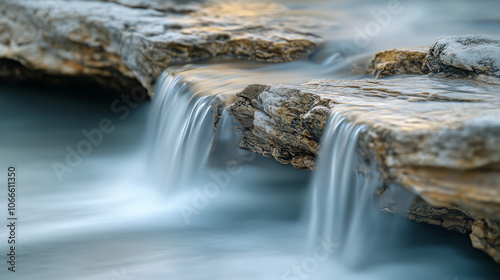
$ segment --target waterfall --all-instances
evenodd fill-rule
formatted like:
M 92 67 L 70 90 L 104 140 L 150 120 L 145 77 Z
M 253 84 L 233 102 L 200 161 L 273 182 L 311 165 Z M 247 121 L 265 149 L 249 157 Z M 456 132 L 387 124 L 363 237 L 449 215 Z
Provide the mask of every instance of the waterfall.
M 208 95 L 195 91 L 184 82 L 182 78 L 165 72 L 160 77 L 155 88 L 155 92 L 148 131 L 151 141 L 148 148 L 149 154 L 149 164 L 156 184 L 167 188 L 168 191 L 175 191 L 181 189 L 190 189 L 193 185 L 195 180 L 210 180 L 208 173 L 211 167 L 222 167 L 252 160 L 256 155 L 238 148 L 238 142 L 242 134 L 235 129 L 236 124 L 234 118 L 225 108 L 222 112 L 215 130 L 214 125 L 215 106 L 213 105 L 216 95 Z
M 155 90 L 155 94 L 148 132 L 152 141 L 149 148 L 150 167 L 157 183 L 173 191 L 185 187 L 192 179 L 194 174 L 203 170 L 207 163 L 214 135 L 213 126 L 214 110 L 212 106 L 213 96 L 195 94 L 179 76 L 164 73 L 159 78 Z
M 395 243 L 390 238 L 396 230 L 404 230 L 399 225 L 401 220 L 397 216 L 380 212 L 379 202 L 375 197 L 375 191 L 382 186 L 379 174 L 374 166 L 367 165 L 365 161 L 361 162 L 357 151 L 359 135 L 368 129 L 365 125 L 357 126 L 349 122 L 338 112 L 332 114 L 326 126 L 322 137 L 319 161 L 312 182 L 310 208 L 309 241 L 310 246 L 320 240 L 327 240 L 336 245 L 335 255 L 348 264 L 356 266 L 369 264 L 374 255 L 381 257 L 391 255 L 391 249 Z M 405 201 L 402 207 L 407 207 L 413 196 L 397 188 L 390 188 L 384 199 L 389 199 L 399 196 L 399 201 Z
M 220 167 L 237 164 L 239 163 L 252 161 L 256 157 L 256 153 L 249 152 L 238 148 L 241 136 L 241 132 L 237 128 L 237 122 L 232 114 L 225 108 L 222 112 L 221 116 L 215 131 L 215 135 L 213 139 L 210 155 L 209 164 L 213 167 Z

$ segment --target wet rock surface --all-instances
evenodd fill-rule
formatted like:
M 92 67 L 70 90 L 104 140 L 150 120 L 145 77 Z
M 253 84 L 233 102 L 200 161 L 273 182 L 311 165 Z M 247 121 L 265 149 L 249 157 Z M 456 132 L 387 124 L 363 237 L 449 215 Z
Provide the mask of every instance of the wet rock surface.
M 237 2 L 233 3 L 190 1 L 178 5 L 177 1 L 143 1 L 125 0 L 103 1 L 25 1 L 3 0 L 0 10 L 0 57 L 2 62 L 13 61 L 22 65 L 25 70 L 38 72 L 48 76 L 70 77 L 79 76 L 89 77 L 107 86 L 113 82 L 105 83 L 110 80 L 137 80 L 143 86 L 150 89 L 161 72 L 169 65 L 207 59 L 230 57 L 239 59 L 272 62 L 285 62 L 303 57 L 324 41 L 320 37 L 311 33 L 316 23 L 306 20 L 300 21 L 283 7 L 276 4 L 265 4 Z M 227 14 L 227 8 L 233 12 Z
M 377 167 L 383 176 L 384 184 L 401 186 L 423 199 L 410 208 L 410 218 L 435 224 L 464 233 L 472 233 L 475 247 L 483 249 L 497 259 L 500 253 L 492 242 L 497 223 L 478 223 L 480 219 L 500 220 L 500 86 L 473 81 L 421 76 L 400 78 L 339 81 L 333 80 L 315 80 L 298 85 L 251 85 L 241 92 L 236 101 L 228 107 L 245 130 L 239 147 L 268 156 L 301 169 L 314 169 L 319 149 L 319 141 L 329 113 L 339 111 L 350 121 L 360 125 L 365 125 L 370 128 L 360 139 L 359 147 L 364 157 L 375 159 Z

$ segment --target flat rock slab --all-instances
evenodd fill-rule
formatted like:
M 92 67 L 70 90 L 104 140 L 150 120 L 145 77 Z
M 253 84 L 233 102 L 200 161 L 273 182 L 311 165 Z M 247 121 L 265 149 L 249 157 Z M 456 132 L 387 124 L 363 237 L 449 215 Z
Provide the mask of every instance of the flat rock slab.
M 340 81 L 330 80 L 318 80 L 298 85 L 251 85 L 238 95 L 239 99 L 229 107 L 247 129 L 255 129 L 269 140 L 279 140 L 280 133 L 294 133 L 303 137 L 305 142 L 284 138 L 280 142 L 290 145 L 286 152 L 300 151 L 300 154 L 316 155 L 318 151 L 317 146 L 309 141 L 318 141 L 329 113 L 333 110 L 347 111 L 346 116 L 352 121 L 390 131 L 401 132 L 397 136 L 401 142 L 403 135 L 434 132 L 445 135 L 466 128 L 471 131 L 460 131 L 460 135 L 450 136 L 456 144 L 437 138 L 420 139 L 428 142 L 411 142 L 407 144 L 418 145 L 412 154 L 402 150 L 396 153 L 402 157 L 390 156 L 387 161 L 394 165 L 416 165 L 470 169 L 500 161 L 500 148 L 492 138 L 483 136 L 497 136 L 498 131 L 487 129 L 499 124 L 500 109 L 500 87 L 472 81 L 435 78 L 424 76 L 373 80 L 372 79 Z M 485 151 L 470 150 L 467 144 L 469 136 L 483 139 Z M 479 129 L 492 134 L 477 135 L 472 131 Z M 276 156 L 283 161 L 292 160 L 293 156 Z M 251 115 L 241 115 L 241 111 L 253 113 Z M 437 148 L 429 144 L 439 144 L 444 147 Z M 277 132 L 276 138 L 271 137 L 272 132 Z M 398 147 L 390 146 L 393 151 Z M 313 165 L 304 167 L 312 169 Z M 480 151 L 482 156 L 477 157 Z
M 130 81 L 138 80 L 142 86 L 150 89 L 161 72 L 169 65 L 207 59 L 227 57 L 268 62 L 285 62 L 304 57 L 324 41 L 312 32 L 320 24 L 292 14 L 282 6 L 275 4 L 237 2 L 233 3 L 221 2 L 199 3 L 201 1 L 185 1 L 178 5 L 177 1 L 140 1 L 128 0 L 98 1 L 2 0 L 0 23 L 0 63 L 18 66 L 26 72 L 33 71 L 51 76 L 88 77 L 106 85 L 118 80 L 118 87 L 128 87 Z M 15 78 L 16 74 L 8 73 L 0 72 L 4 77 Z M 22 76 L 23 71 L 19 70 L 16 76 Z
M 268 156 L 302 169 L 314 169 L 319 149 L 319 141 L 329 114 L 333 112 L 341 112 L 349 121 L 370 128 L 360 138 L 359 146 L 362 155 L 368 159 L 374 159 L 386 185 L 398 185 L 419 196 L 432 207 L 425 208 L 413 207 L 411 212 L 414 219 L 437 223 L 445 227 L 473 234 L 474 246 L 489 252 L 496 260 L 500 260 L 500 247 L 496 247 L 500 236 L 496 221 L 500 220 L 500 86 L 473 81 L 423 76 L 414 76 L 402 78 L 337 81 L 333 80 L 315 80 L 298 85 L 251 85 L 241 92 L 229 109 L 244 128 L 240 148 Z M 443 212 L 447 212 L 440 219 L 432 218 Z M 438 211 L 435 207 L 445 207 Z

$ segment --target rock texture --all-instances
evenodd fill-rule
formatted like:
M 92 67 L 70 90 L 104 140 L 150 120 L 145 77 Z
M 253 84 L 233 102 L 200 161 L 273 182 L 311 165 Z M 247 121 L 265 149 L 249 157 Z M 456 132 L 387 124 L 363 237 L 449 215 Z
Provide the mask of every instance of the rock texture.
M 469 35 L 463 36 L 441 37 L 430 49 L 428 54 L 424 60 L 431 73 L 440 73 L 446 76 L 455 77 L 474 77 L 478 75 L 483 74 L 500 78 L 500 40 L 494 38 L 490 36 L 482 35 Z
M 452 80 L 438 77 L 414 76 L 392 79 L 336 81 L 332 80 L 318 80 L 298 85 L 251 85 L 237 95 L 237 100 L 228 107 L 243 127 L 243 136 L 239 147 L 268 156 L 302 169 L 313 169 L 319 148 L 319 140 L 330 112 L 339 111 L 351 122 L 367 125 L 370 129 L 360 139 L 360 149 L 365 158 L 375 158 L 386 186 L 399 185 L 422 198 L 413 205 L 409 216 L 418 221 L 425 221 L 464 233 L 470 233 L 475 246 L 488 252 L 498 260 L 500 249 L 497 243 L 498 223 L 500 215 L 500 86 L 465 80 Z
M 375 57 L 368 68 L 367 73 L 376 78 L 406 74 L 417 74 L 421 75 L 430 73 L 434 75 L 453 78 L 467 78 L 489 83 L 500 84 L 500 44 L 500 40 L 490 36 L 484 35 L 467 35 L 463 36 L 447 36 L 439 38 L 430 48 L 421 47 L 417 48 L 406 48 L 389 50 L 377 53 Z
M 269 62 L 284 62 L 303 57 L 324 41 L 312 33 L 315 23 L 307 20 L 299 20 L 281 6 L 273 4 L 234 2 L 169 1 L 115 0 L 111 1 L 55 0 L 2 0 L 0 8 L 0 68 L 6 68 L 6 64 L 19 64 L 24 71 L 17 71 L 19 75 L 36 71 L 38 75 L 68 77 L 88 77 L 104 85 L 130 89 L 130 83 L 136 81 L 150 90 L 161 72 L 169 65 L 200 60 L 226 57 Z M 12 77 L 12 73 L 2 73 L 7 76 Z
M 396 49 L 378 52 L 372 61 L 368 69 L 367 73 L 376 78 L 380 78 L 390 76 L 406 74 L 417 74 L 421 75 L 429 73 L 426 67 L 424 61 L 429 49 L 428 47 L 420 47 L 418 48 L 406 48 Z
M 500 55 L 499 40 L 483 35 L 442 37 L 430 48 L 398 49 L 377 53 L 367 72 L 376 78 L 403 74 L 415 74 L 401 78 L 353 80 L 348 81 L 318 80 L 296 85 L 251 85 L 241 92 L 229 109 L 242 125 L 243 135 L 239 147 L 267 156 L 300 169 L 314 169 L 319 149 L 319 141 L 329 114 L 339 111 L 351 122 L 368 126 L 369 130 L 360 137 L 359 152 L 368 162 L 374 159 L 384 181 L 377 194 L 383 199 L 387 189 L 400 186 L 415 194 L 416 198 L 408 212 L 409 218 L 419 222 L 425 222 L 470 235 L 473 246 L 486 252 L 500 263 L 500 83 L 498 77 Z M 383 210 L 389 212 L 397 211 L 392 202 L 387 205 L 380 205 Z
M 474 223 L 472 227 L 472 232 L 470 235 L 472 242 L 473 246 L 484 251 L 494 258 L 496 262 L 500 262 L 500 223 L 497 219 L 496 221 L 489 219 L 477 219 Z

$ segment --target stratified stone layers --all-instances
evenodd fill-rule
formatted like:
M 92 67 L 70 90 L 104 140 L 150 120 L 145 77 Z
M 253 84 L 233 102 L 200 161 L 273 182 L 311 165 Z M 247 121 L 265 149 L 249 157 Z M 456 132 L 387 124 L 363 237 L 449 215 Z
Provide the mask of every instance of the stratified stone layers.
M 333 80 L 318 80 L 298 85 L 251 85 L 241 92 L 229 109 L 243 126 L 242 148 L 268 156 L 302 169 L 313 169 L 319 149 L 319 141 L 329 113 L 339 111 L 351 122 L 366 125 L 370 128 L 360 139 L 360 151 L 365 158 L 374 159 L 386 186 L 398 185 L 417 195 L 429 204 L 415 204 L 410 211 L 410 217 L 467 233 L 471 232 L 475 247 L 482 248 L 499 261 L 498 228 L 494 227 L 500 219 L 500 86 L 471 81 L 422 76 L 390 79 L 337 81 Z
M 179 5 L 166 1 L 153 1 L 149 2 L 132 0 L 108 1 L 85 1 L 81 0 L 67 1 L 41 0 L 31 1 L 3 0 L 0 10 L 0 75 L 9 78 L 43 78 L 48 76 L 87 77 L 107 86 L 126 89 L 136 80 L 143 86 L 150 89 L 161 72 L 169 65 L 223 57 L 270 62 L 287 62 L 304 56 L 324 41 L 313 33 L 314 23 L 306 20 L 298 20 L 279 5 L 273 4 L 214 2 L 203 4 L 193 1 Z M 2 71 L 13 67 L 17 71 Z

